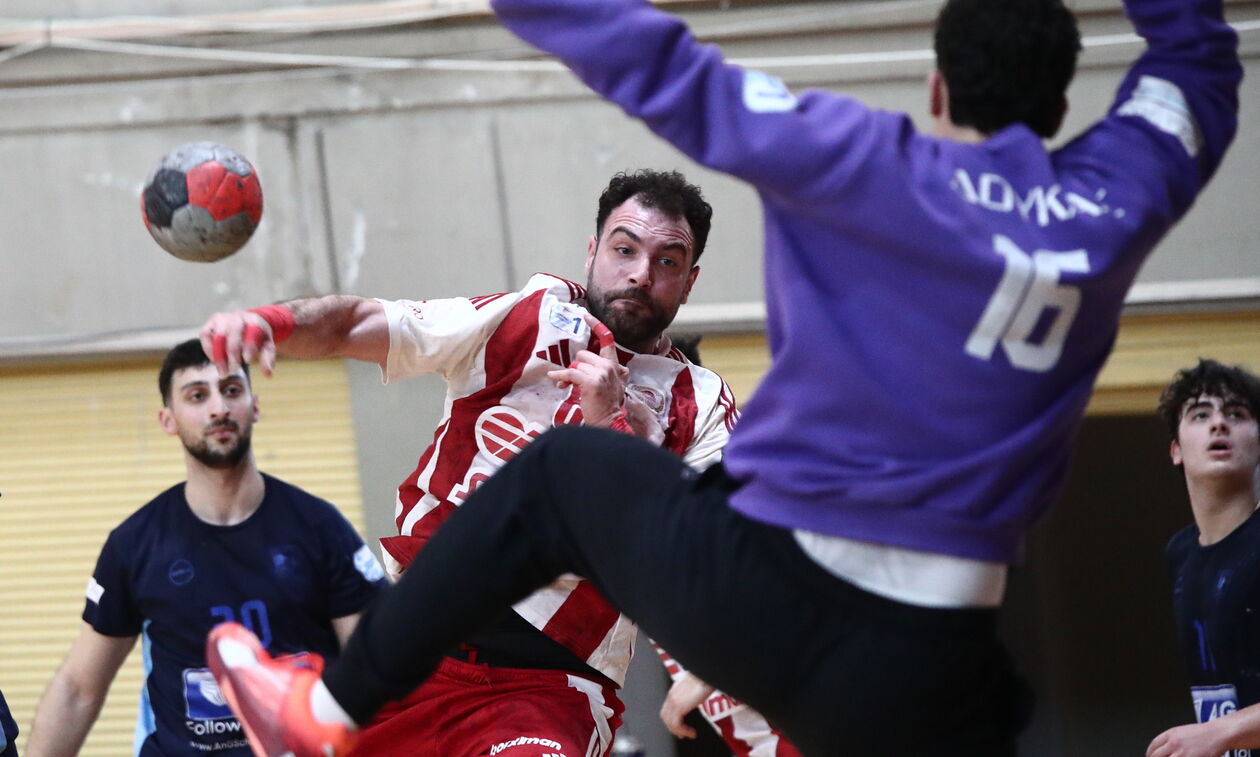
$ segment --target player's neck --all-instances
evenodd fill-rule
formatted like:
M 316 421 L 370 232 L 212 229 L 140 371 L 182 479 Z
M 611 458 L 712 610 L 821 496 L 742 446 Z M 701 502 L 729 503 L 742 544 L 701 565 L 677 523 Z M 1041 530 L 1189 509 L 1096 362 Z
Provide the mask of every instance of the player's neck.
M 227 526 L 241 523 L 250 517 L 261 504 L 265 491 L 265 484 L 251 453 L 237 465 L 227 469 L 210 468 L 196 461 L 189 461 L 187 468 L 187 481 L 184 493 L 189 507 L 200 520 L 213 525 Z
M 623 346 L 630 350 L 639 354 L 652 355 L 660 354 L 663 350 L 667 349 L 668 337 L 662 333 L 636 344 L 625 344 Z
M 978 144 L 983 142 L 990 136 L 974 128 L 955 125 L 947 116 L 935 118 L 933 122 L 933 135 L 965 144 Z
M 1236 483 L 1212 481 L 1187 481 L 1193 516 L 1200 533 L 1199 544 L 1206 546 L 1216 543 L 1230 534 L 1250 517 L 1257 507 L 1256 493 L 1252 486 L 1241 486 Z

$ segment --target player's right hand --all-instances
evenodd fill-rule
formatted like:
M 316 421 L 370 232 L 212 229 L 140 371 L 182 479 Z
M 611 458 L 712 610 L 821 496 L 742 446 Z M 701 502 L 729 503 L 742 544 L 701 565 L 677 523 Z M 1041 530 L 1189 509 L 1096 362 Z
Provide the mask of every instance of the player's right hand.
M 267 377 L 272 375 L 276 361 L 276 347 L 270 325 L 259 314 L 246 310 L 217 313 L 211 316 L 202 327 L 199 334 L 202 348 L 215 365 L 222 376 L 228 375 L 244 364 L 257 363 Z
M 549 371 L 547 375 L 560 388 L 577 387 L 580 405 L 586 425 L 591 426 L 608 427 L 623 409 L 626 397 L 626 386 L 629 370 L 619 362 L 613 335 L 607 327 L 588 313 L 584 313 L 583 318 L 597 340 L 599 347 L 599 354 L 586 350 L 580 350 L 571 364 L 566 368 Z
M 714 688 L 689 672 L 685 672 L 671 686 L 660 712 L 660 718 L 669 731 L 678 738 L 696 738 L 696 731 L 684 722 L 686 715 L 700 705 L 714 692 Z

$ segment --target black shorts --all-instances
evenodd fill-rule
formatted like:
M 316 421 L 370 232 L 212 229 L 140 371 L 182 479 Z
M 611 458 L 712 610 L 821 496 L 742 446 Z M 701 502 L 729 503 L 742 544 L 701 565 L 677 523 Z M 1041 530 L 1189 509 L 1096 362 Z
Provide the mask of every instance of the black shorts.
M 719 466 L 697 476 L 673 454 L 621 434 L 584 428 L 561 428 L 546 433 L 483 485 L 436 534 L 396 586 L 368 611 L 345 655 L 348 664 L 331 667 L 325 680 L 355 718 L 379 705 L 380 692 L 406 693 L 436 665 L 441 653 L 506 606 L 567 571 L 589 578 L 605 596 L 696 675 L 757 708 L 807 755 L 1010 755 L 1030 712 L 1030 694 L 996 637 L 996 610 L 925 609 L 881 598 L 830 575 L 803 553 L 788 530 L 754 521 L 728 507 L 735 485 Z

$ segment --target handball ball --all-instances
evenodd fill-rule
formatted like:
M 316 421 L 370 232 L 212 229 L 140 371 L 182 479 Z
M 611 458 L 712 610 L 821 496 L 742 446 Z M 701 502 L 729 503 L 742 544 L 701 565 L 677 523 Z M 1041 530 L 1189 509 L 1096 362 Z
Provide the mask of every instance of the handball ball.
M 145 184 L 141 197 L 141 208 L 146 228 L 159 245 L 177 258 L 198 262 L 213 262 L 231 255 L 247 242 L 260 220 L 263 207 L 261 187 L 255 170 L 245 158 L 230 148 L 210 141 L 181 145 L 164 156 Z

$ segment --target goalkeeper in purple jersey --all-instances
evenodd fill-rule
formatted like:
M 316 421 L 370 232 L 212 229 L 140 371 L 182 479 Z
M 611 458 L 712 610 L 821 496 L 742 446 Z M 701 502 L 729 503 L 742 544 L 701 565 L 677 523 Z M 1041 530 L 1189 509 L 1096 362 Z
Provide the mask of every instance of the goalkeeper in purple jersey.
M 698 162 L 746 181 L 758 191 L 764 209 L 767 324 L 772 366 L 733 432 L 723 463 L 696 477 L 668 454 L 596 429 L 558 429 L 545 434 L 479 488 L 437 534 L 403 579 L 367 612 L 341 661 L 322 676 L 287 672 L 226 644 L 231 684 L 253 693 L 242 716 L 266 728 L 266 754 L 333 752 L 388 699 L 408 692 L 434 668 L 445 649 L 512 602 L 567 571 L 583 576 L 699 677 L 759 709 L 807 755 L 1012 754 L 1029 699 L 996 635 L 996 612 L 1025 535 L 1061 489 L 1073 441 L 1096 378 L 1114 342 L 1125 295 L 1147 255 L 1188 209 L 1217 168 L 1236 131 L 1241 65 L 1219 0 L 1126 0 L 1127 12 L 1147 46 L 1122 81 L 1107 115 L 1055 151 L 1042 144 L 1059 129 L 1080 43 L 1074 18 L 1059 0 L 947 0 L 937 21 L 935 70 L 929 81 L 933 133 L 917 133 L 907 116 L 871 109 L 852 98 L 822 91 L 791 92 L 773 77 L 725 63 L 718 48 L 699 43 L 681 21 L 644 0 L 491 0 L 497 16 L 522 38 L 559 58 L 587 84 Z M 256 684 L 284 674 L 311 693 L 282 699 Z

